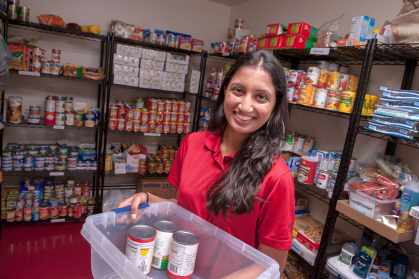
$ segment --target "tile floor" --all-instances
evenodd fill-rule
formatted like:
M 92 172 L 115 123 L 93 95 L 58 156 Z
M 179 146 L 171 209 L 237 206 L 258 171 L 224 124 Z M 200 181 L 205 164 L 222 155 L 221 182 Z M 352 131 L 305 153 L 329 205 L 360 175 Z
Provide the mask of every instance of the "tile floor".
M 13 279 L 17 278 L 34 279 L 46 279 L 53 278 L 68 279 L 66 278 L 79 279 L 92 278 L 90 255 L 90 245 L 83 237 L 80 233 L 84 222 L 75 222 L 73 223 L 36 226 L 25 226 L 3 227 L 2 234 L 0 241 L 0 279 Z

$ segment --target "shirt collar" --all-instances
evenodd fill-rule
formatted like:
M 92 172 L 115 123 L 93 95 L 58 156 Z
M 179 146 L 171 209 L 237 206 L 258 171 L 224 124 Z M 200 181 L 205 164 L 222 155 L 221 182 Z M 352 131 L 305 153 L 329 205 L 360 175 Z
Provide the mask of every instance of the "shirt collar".
M 219 153 L 221 155 L 220 145 L 221 141 L 222 135 L 219 136 L 209 133 L 209 135 L 206 140 L 205 144 L 208 149 L 216 154 L 218 154 Z M 229 159 L 233 159 L 237 151 L 235 152 L 229 156 L 225 156 L 224 159 L 228 158 Z

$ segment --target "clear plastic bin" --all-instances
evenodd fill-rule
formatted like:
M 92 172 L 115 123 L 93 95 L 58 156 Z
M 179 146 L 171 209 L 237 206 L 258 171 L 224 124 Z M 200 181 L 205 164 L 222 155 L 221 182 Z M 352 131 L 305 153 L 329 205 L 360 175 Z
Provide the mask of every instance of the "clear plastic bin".
M 133 225 L 144 224 L 152 226 L 154 222 L 161 220 L 167 220 L 177 223 L 181 230 L 192 231 L 200 237 L 198 252 L 193 278 L 220 278 L 253 264 L 253 268 L 260 270 L 261 274 L 256 278 L 280 278 L 279 267 L 277 262 L 257 250 L 179 206 L 170 202 L 161 202 L 153 204 L 148 208 L 140 210 L 138 220 L 135 224 L 130 217 L 130 212 L 118 213 L 110 212 L 89 216 L 86 220 L 81 233 L 91 245 L 91 257 L 92 273 L 95 278 L 154 278 L 169 278 L 165 270 L 159 270 L 152 268 L 151 272 L 146 276 L 130 261 L 125 256 L 128 229 Z
M 387 215 L 391 214 L 391 211 L 397 201 L 400 201 L 400 199 L 390 200 L 383 200 L 377 199 L 371 196 L 369 196 L 362 192 L 356 191 L 350 188 L 349 194 L 350 192 L 349 205 L 354 208 L 358 211 L 374 219 L 380 219 L 383 215 Z

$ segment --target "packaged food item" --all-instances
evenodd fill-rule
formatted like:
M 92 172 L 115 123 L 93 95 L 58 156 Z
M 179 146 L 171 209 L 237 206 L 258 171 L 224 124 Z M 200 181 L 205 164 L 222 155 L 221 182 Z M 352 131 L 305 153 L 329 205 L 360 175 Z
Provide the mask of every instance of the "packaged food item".
M 137 25 L 134 25 L 134 31 L 132 37 L 133 40 L 138 41 L 143 41 L 144 31 L 142 27 Z
M 86 79 L 94 80 L 99 81 L 103 80 L 104 77 L 101 69 L 91 68 L 82 67 L 82 77 Z
M 309 50 L 313 47 L 314 47 L 315 42 L 304 37 L 299 35 L 295 35 L 291 36 L 285 36 L 284 39 L 284 44 L 280 47 L 283 48 L 287 48 L 304 49 Z
M 157 233 L 155 229 L 149 226 L 145 225 L 137 225 L 132 227 L 128 231 L 128 238 L 126 250 L 125 254 L 129 260 L 135 264 L 144 274 L 148 274 L 151 270 L 152 260 L 155 243 L 156 235 Z
M 124 38 L 129 39 L 133 39 L 134 34 L 135 30 L 135 26 L 130 24 L 125 24 L 124 37 Z
M 341 94 L 340 102 L 338 111 L 341 112 L 348 113 L 352 113 L 353 109 L 354 102 L 356 95 L 356 93 L 351 91 L 343 91 Z
M 100 26 L 96 25 L 83 25 L 85 26 L 81 26 L 81 31 L 95 34 L 100 34 L 101 30 Z
M 8 44 L 8 46 L 12 55 L 12 61 L 10 64 L 9 69 L 14 70 L 16 70 L 29 71 L 30 67 L 30 61 L 31 49 L 27 46 L 11 44 Z
M 308 24 L 303 22 L 300 22 L 296 23 L 290 23 L 288 26 L 287 32 L 287 36 L 295 35 L 299 35 L 309 39 L 311 39 L 315 38 L 315 33 L 317 30 L 317 28 L 315 28 Z
M 191 232 L 187 231 L 178 231 L 173 233 L 170 252 L 168 268 L 167 272 L 169 277 L 174 278 L 191 278 L 193 273 L 198 250 L 199 241 L 199 237 L 195 234 Z
M 297 103 L 300 104 L 310 106 L 312 106 L 314 101 L 314 90 L 317 89 L 313 86 L 309 85 L 302 84 L 304 85 L 301 85 L 299 96 Z
M 193 39 L 192 42 L 192 51 L 202 52 L 203 50 L 204 45 L 204 41 L 196 39 Z
M 81 31 L 81 26 L 76 23 L 68 23 L 66 26 L 67 29 L 71 29 Z
M 64 76 L 73 77 L 78 77 L 78 65 L 68 64 L 64 64 L 63 67 L 63 74 Z
M 281 35 L 283 31 L 285 26 L 279 23 L 275 24 L 270 24 L 267 26 L 267 30 L 265 34 L 265 36 L 276 36 Z
M 56 15 L 48 14 L 45 14 L 37 16 L 38 19 L 40 24 L 48 25 L 53 26 L 64 28 L 65 27 L 65 23 L 61 17 Z
M 187 50 L 191 50 L 192 44 L 191 39 L 186 37 L 179 37 L 179 44 L 178 48 Z

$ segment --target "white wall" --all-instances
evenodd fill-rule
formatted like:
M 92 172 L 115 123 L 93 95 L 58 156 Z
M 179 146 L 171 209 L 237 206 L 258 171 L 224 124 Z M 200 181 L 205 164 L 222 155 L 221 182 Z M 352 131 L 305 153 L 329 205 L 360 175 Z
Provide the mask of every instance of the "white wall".
M 102 27 L 102 34 L 106 35 L 109 30 L 109 26 L 112 19 L 117 19 L 128 23 L 140 25 L 152 30 L 156 29 L 167 30 L 189 34 L 194 38 L 204 40 L 204 48 L 208 50 L 209 44 L 225 35 L 230 16 L 231 7 L 205 0 L 124 0 L 120 1 L 102 0 L 91 0 L 87 1 L 79 0 L 70 1 L 58 0 L 21 0 L 20 5 L 30 8 L 30 22 L 38 22 L 37 16 L 43 14 L 53 14 L 61 16 L 66 23 L 74 22 L 80 25 L 91 25 L 96 24 Z M 28 109 L 30 105 L 39 105 L 44 113 L 46 95 L 67 96 L 73 96 L 75 101 L 85 101 L 89 102 L 89 107 L 97 107 L 97 85 L 87 82 L 76 82 L 63 80 L 25 76 L 11 75 L 9 84 L 6 89 L 6 97 L 13 96 L 23 96 L 23 110 Z M 100 58 L 100 43 L 14 28 L 9 28 L 9 36 L 18 36 L 26 38 L 42 38 L 36 45 L 46 50 L 46 59 L 50 60 L 52 49 L 61 49 L 61 64 L 68 63 L 99 68 Z M 86 131 L 59 131 L 47 129 L 8 128 L 8 126 L 4 138 L 4 143 L 11 142 L 26 143 L 30 142 L 45 143 L 55 142 L 59 137 L 68 139 L 72 146 L 80 141 L 89 142 L 94 142 L 94 133 Z M 168 144 L 177 144 L 177 137 L 148 138 L 137 136 L 125 136 L 110 134 L 108 138 L 108 146 L 113 142 L 136 142 L 144 144 L 152 152 L 156 152 L 159 143 Z M 117 98 L 129 103 L 135 103 L 137 97 L 158 96 L 162 95 L 143 91 L 117 88 L 113 88 L 111 94 L 111 105 Z M 117 180 L 106 179 L 106 184 L 113 183 L 136 183 L 135 179 Z M 195 70 L 199 70 L 200 57 L 192 57 L 191 68 Z M 21 178 L 6 178 L 5 184 L 18 183 Z M 180 95 L 166 94 L 166 97 L 179 98 Z M 194 100 L 192 96 L 187 99 Z M 210 62 L 208 68 L 212 66 Z
M 229 26 L 234 26 L 234 19 L 244 19 L 244 29 L 249 29 L 251 34 L 258 35 L 264 34 L 267 24 L 278 23 L 286 24 L 303 21 L 318 28 L 324 23 L 345 13 L 339 32 L 339 36 L 344 36 L 349 30 L 351 18 L 355 16 L 366 15 L 376 19 L 376 28 L 381 28 L 385 20 L 392 20 L 398 13 L 402 6 L 402 1 L 386 0 L 376 0 L 364 1 L 360 0 L 346 1 L 332 1 L 322 0 L 314 2 L 309 0 L 290 1 L 268 0 L 253 0 L 232 7 Z M 293 130 L 305 135 L 315 138 L 315 148 L 322 149 L 343 150 L 347 130 L 348 120 L 304 111 L 294 110 L 291 113 L 291 126 Z M 399 88 L 402 81 L 404 66 L 374 66 L 371 75 L 368 93 L 378 95 L 378 89 L 380 85 Z M 353 156 L 362 162 L 369 161 L 374 151 L 385 151 L 386 142 L 380 140 L 358 135 Z M 419 174 L 419 166 L 416 159 L 419 154 L 419 150 L 399 145 L 396 151 L 396 155 L 409 164 Z M 328 206 L 315 198 L 310 197 L 310 203 L 311 215 L 324 222 L 326 218 Z M 338 218 L 338 226 L 358 239 L 361 235 L 361 231 Z M 361 70 L 361 66 L 350 66 L 350 73 L 359 74 Z M 412 89 L 418 89 L 417 72 Z M 308 65 L 302 65 L 298 69 L 307 70 Z

